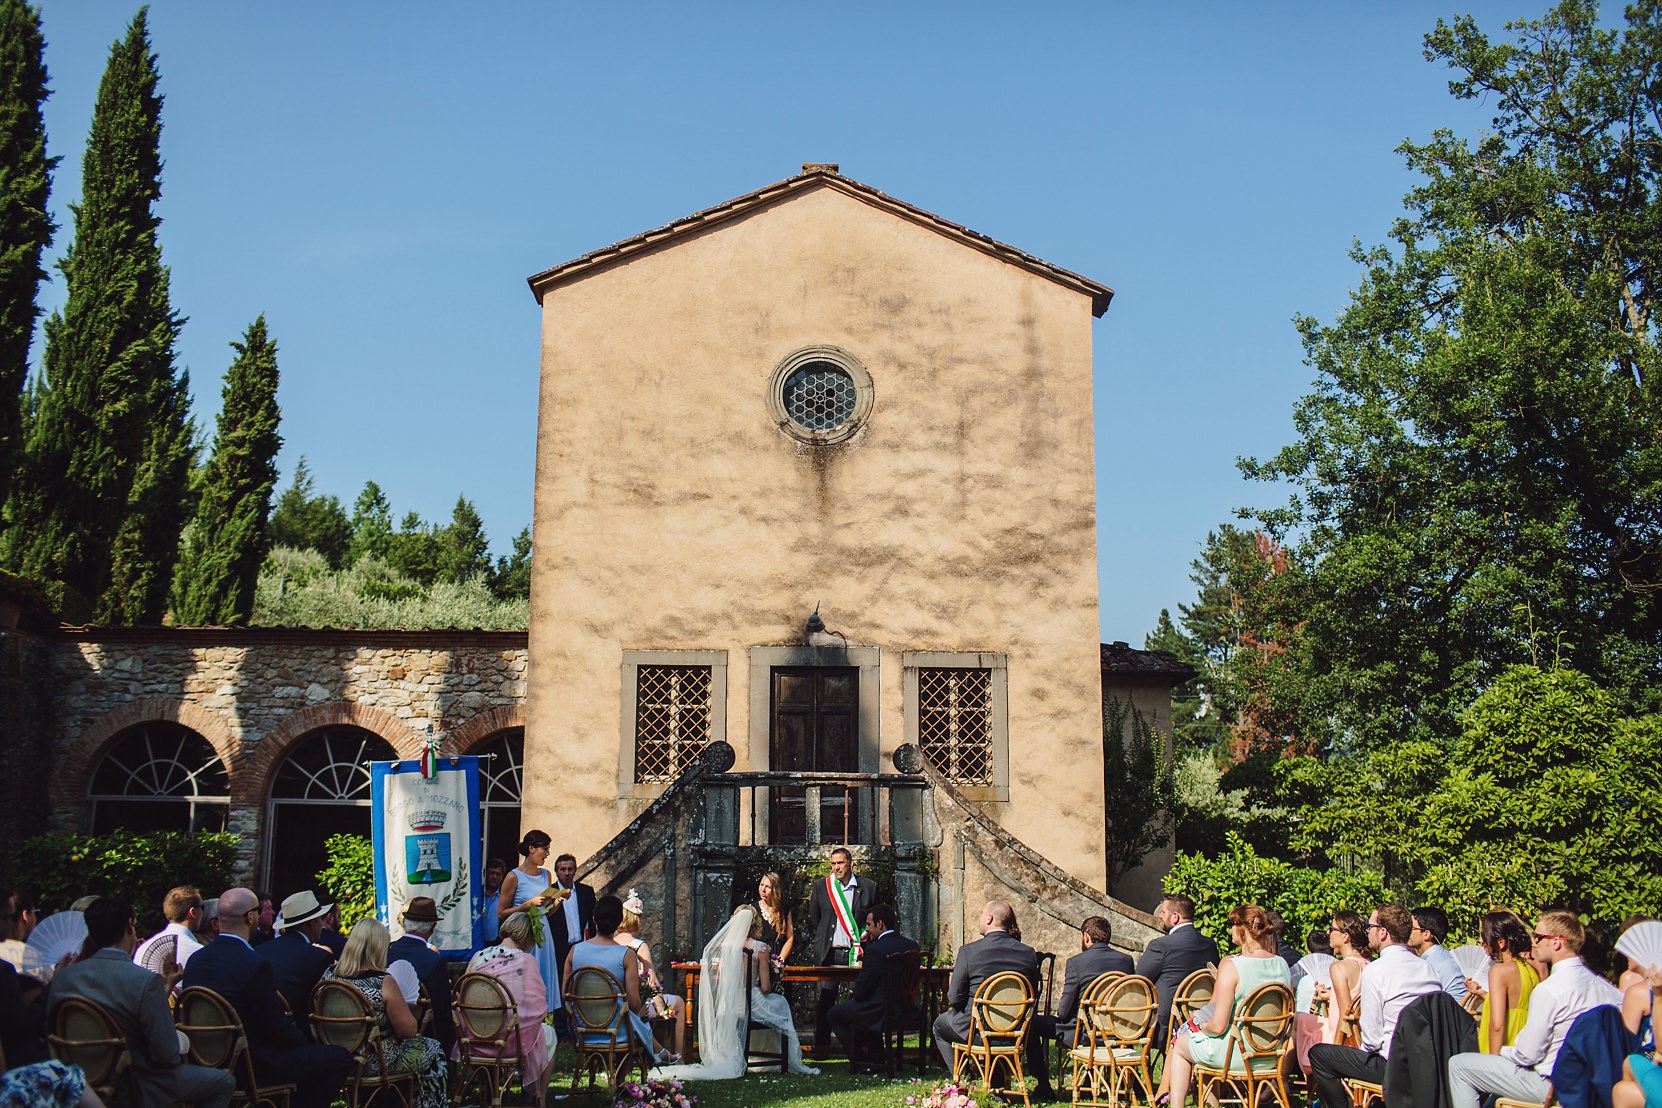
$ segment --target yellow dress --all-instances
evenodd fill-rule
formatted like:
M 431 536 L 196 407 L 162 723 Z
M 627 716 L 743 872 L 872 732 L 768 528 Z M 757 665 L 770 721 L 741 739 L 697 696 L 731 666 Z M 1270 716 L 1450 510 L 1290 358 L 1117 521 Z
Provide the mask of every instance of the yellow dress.
M 1524 959 L 1513 961 L 1519 970 L 1520 982 L 1520 992 L 1515 1006 L 1509 1009 L 1506 1015 L 1502 1045 L 1512 1045 L 1527 1021 L 1529 997 L 1533 989 L 1539 982 L 1539 978 L 1531 963 Z M 1492 993 L 1484 997 L 1478 1030 L 1479 1052 L 1489 1053 L 1487 1033 Z

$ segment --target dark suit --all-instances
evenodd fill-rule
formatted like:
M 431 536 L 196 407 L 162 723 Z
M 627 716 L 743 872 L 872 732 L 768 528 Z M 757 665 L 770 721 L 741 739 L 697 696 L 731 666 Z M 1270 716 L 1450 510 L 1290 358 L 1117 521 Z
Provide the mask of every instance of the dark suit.
M 55 1005 L 69 997 L 82 997 L 103 1006 L 115 1020 L 130 1048 L 141 1104 L 126 1108 L 163 1108 L 179 1101 L 224 1107 L 235 1091 L 235 1080 L 225 1071 L 181 1063 L 180 1048 L 161 976 L 134 963 L 130 955 L 118 947 L 106 947 L 57 971 L 50 988 L 50 1004 Z
M 303 1035 L 309 1035 L 311 998 L 314 989 L 323 973 L 336 959 L 330 951 L 314 944 L 300 930 L 290 930 L 256 948 L 257 955 L 271 964 L 278 989 L 286 1001 Z
M 810 929 L 813 934 L 815 957 L 818 965 L 847 965 L 847 950 L 832 945 L 832 937 L 837 928 L 837 914 L 826 886 L 826 878 L 820 877 L 813 883 L 810 895 Z M 816 1014 L 816 1028 L 814 1046 L 816 1057 L 829 1056 L 832 1031 L 828 1014 L 836 1003 L 838 989 L 834 982 L 821 987 Z M 855 884 L 849 891 L 852 910 L 851 917 L 857 939 L 864 926 L 866 915 L 877 902 L 877 890 L 874 882 L 851 872 L 850 878 Z
M 952 1066 L 952 1044 L 967 1042 L 971 1025 L 970 1002 L 983 983 L 995 974 L 1008 971 L 1022 974 L 1029 980 L 1036 1004 L 1039 991 L 1038 956 L 1033 949 L 1001 930 L 992 930 L 959 950 L 950 979 L 947 1000 L 948 1009 L 938 1016 L 933 1026 L 936 1043 L 949 1071 Z M 1029 1034 L 1026 1049 L 1026 1064 L 1030 1072 L 1039 1078 L 1039 1090 L 1049 1091 L 1050 1080 L 1040 1036 Z
M 1064 977 L 1064 983 L 1055 1016 L 1041 1014 L 1035 1017 L 1035 1028 L 1043 1037 L 1061 1040 L 1065 1044 L 1071 1044 L 1073 1037 L 1073 1024 L 1077 1014 L 1079 1001 L 1086 986 L 1102 974 L 1112 972 L 1133 973 L 1133 962 L 1129 955 L 1114 949 L 1106 943 L 1095 943 L 1067 960 Z
M 556 957 L 556 967 L 563 974 L 567 953 L 571 947 L 582 941 L 592 929 L 596 892 L 589 884 L 577 882 L 574 894 L 578 907 L 578 934 L 568 935 L 566 901 L 547 907 L 547 919 Z M 558 887 L 556 882 L 549 887 Z
M 443 1047 L 447 1056 L 457 1041 L 447 960 L 436 952 L 423 939 L 410 935 L 405 935 L 389 945 L 388 964 L 401 960 L 409 962 L 415 970 L 432 1003 L 433 1019 L 433 1036 Z
M 250 1053 L 257 1080 L 263 1083 L 297 1082 L 298 1087 L 292 1099 L 294 1108 L 327 1108 L 345 1083 L 352 1066 L 352 1057 L 344 1048 L 308 1043 L 281 1008 L 273 966 L 236 935 L 222 935 L 220 940 L 193 954 L 182 981 L 186 987 L 202 986 L 220 993 L 236 1010 L 248 1036 Z
M 852 990 L 852 998 L 832 1007 L 827 1017 L 833 1033 L 843 1044 L 852 1064 L 875 1064 L 874 1049 L 885 1016 L 888 962 L 891 955 L 920 949 L 917 942 L 892 930 L 863 946 L 863 960 Z
M 1183 924 L 1148 944 L 1137 966 L 1137 973 L 1154 981 L 1159 1006 L 1156 1017 L 1155 1047 L 1162 1049 L 1166 1047 L 1169 1035 L 1167 1024 L 1174 996 L 1178 986 L 1191 972 L 1219 962 L 1219 953 L 1216 943 L 1190 924 Z

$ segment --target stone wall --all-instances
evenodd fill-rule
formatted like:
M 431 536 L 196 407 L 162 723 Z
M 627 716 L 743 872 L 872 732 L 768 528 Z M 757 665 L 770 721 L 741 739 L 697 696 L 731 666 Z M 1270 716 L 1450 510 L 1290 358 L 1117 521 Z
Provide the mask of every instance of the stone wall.
M 321 727 L 353 724 L 385 738 L 400 757 L 418 757 L 431 729 L 445 753 L 466 753 L 475 743 L 507 727 L 522 726 L 527 664 L 524 632 L 377 632 L 280 629 L 68 629 L 53 643 L 51 667 L 56 719 L 51 738 L 57 766 L 51 784 L 52 824 L 62 830 L 81 824 L 88 778 L 115 739 L 126 727 L 150 721 L 175 721 L 200 733 L 224 759 L 232 788 L 228 829 L 243 836 L 243 870 L 251 876 L 270 777 L 294 742 Z
M 39 786 L 42 775 L 49 769 L 52 749 L 52 716 L 51 645 L 47 638 L 17 630 L 0 628 L 0 749 L 4 755 L 5 772 L 0 775 L 0 885 L 10 886 L 14 876 L 11 867 L 21 841 L 45 827 L 49 817 L 49 796 Z

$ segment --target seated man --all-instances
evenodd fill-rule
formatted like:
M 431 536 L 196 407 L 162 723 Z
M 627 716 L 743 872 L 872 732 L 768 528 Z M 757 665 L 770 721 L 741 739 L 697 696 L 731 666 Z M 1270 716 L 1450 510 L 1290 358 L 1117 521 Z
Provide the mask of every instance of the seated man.
M 1028 978 L 1036 1002 L 1039 990 L 1037 953 L 1010 933 L 1016 924 L 1015 913 L 1008 903 L 994 900 L 984 905 L 980 924 L 981 938 L 959 949 L 950 979 L 947 997 L 947 1009 L 938 1016 L 933 1026 L 937 1046 L 949 1070 L 953 1064 L 953 1044 L 967 1042 L 971 1026 L 970 1004 L 973 997 L 987 979 L 998 973 L 1008 971 L 1019 973 Z M 1041 1037 L 1029 1033 L 1026 1048 L 1026 1068 L 1038 1078 L 1037 1097 L 1052 1100 L 1053 1094 Z
M 310 1013 L 312 993 L 325 970 L 335 961 L 334 956 L 328 949 L 317 944 L 325 915 L 334 905 L 320 905 L 313 891 L 306 890 L 288 896 L 282 903 L 280 918 L 283 926 L 281 934 L 256 948 L 260 957 L 271 964 L 277 986 L 303 1035 L 310 1037 Z
M 1620 1005 L 1623 997 L 1617 988 L 1591 972 L 1579 957 L 1586 933 L 1576 914 L 1566 911 L 1551 911 L 1541 914 L 1533 933 L 1532 958 L 1551 966 L 1550 973 L 1530 992 L 1526 1022 L 1513 1045 L 1501 1047 L 1499 1054 L 1463 1053 L 1448 1059 L 1451 1108 L 1478 1108 L 1485 1093 L 1529 1101 L 1541 1102 L 1551 1090 L 1550 1074 L 1567 1034 L 1578 1016 L 1599 1005 Z
M 1447 914 L 1440 908 L 1425 906 L 1413 910 L 1414 927 L 1410 934 L 1408 945 L 1415 953 L 1430 965 L 1441 981 L 1443 990 L 1457 1001 L 1464 1004 L 1468 991 L 1465 982 L 1465 975 L 1451 953 L 1442 944 L 1448 932 Z
M 246 888 L 232 888 L 220 897 L 221 939 L 199 951 L 185 971 L 185 987 L 203 986 L 219 993 L 237 1010 L 247 1036 L 256 1080 L 263 1084 L 295 1083 L 298 1087 L 292 1098 L 293 1108 L 327 1108 L 345 1083 L 354 1063 L 351 1055 L 341 1047 L 308 1043 L 282 1009 L 272 965 L 254 951 L 249 939 L 260 912 L 257 894 Z
M 832 1031 L 843 1044 L 850 1060 L 851 1070 L 856 1073 L 875 1073 L 880 1067 L 880 1035 L 885 1014 L 889 956 L 902 952 L 919 950 L 919 943 L 898 933 L 898 911 L 892 904 L 880 903 L 871 908 L 866 915 L 860 971 L 853 986 L 851 999 L 834 1005 L 827 1014 Z
M 439 1042 L 447 1054 L 457 1042 L 447 960 L 428 943 L 439 919 L 436 902 L 430 897 L 416 897 L 410 901 L 401 917 L 405 934 L 390 944 L 387 957 L 389 968 L 394 962 L 405 961 L 412 966 L 421 984 L 426 988 L 433 1014 L 432 1037 Z
M 1040 1014 L 1035 1016 L 1034 1031 L 1045 1038 L 1059 1039 L 1066 1047 L 1074 1042 L 1074 1026 L 1080 999 L 1086 987 L 1100 975 L 1111 972 L 1133 973 L 1133 961 L 1128 955 L 1109 946 L 1112 935 L 1111 923 L 1105 917 L 1091 916 L 1082 921 L 1080 935 L 1080 953 L 1067 960 L 1063 986 L 1055 1016 Z
M 189 960 L 202 946 L 200 934 L 205 924 L 204 901 L 196 886 L 180 886 L 169 890 L 164 899 L 163 913 L 168 922 L 162 930 L 146 938 L 134 951 L 133 960 L 140 965 L 145 965 L 145 957 L 151 945 L 169 934 L 176 937 L 174 961 L 182 968 L 188 965 Z
M 176 964 L 170 964 L 168 974 L 156 974 L 133 963 L 133 952 L 137 945 L 136 920 L 131 905 L 110 897 L 100 897 L 86 909 L 87 943 L 95 952 L 58 970 L 49 989 L 49 1004 L 55 1006 L 70 997 L 85 998 L 102 1006 L 114 1019 L 130 1049 L 139 1095 L 139 1108 L 165 1108 L 176 1101 L 225 1108 L 235 1092 L 235 1080 L 229 1072 L 182 1062 L 182 1046 L 166 996 L 179 976 Z
M 1216 942 L 1193 926 L 1195 905 L 1192 899 L 1182 894 L 1172 894 L 1165 898 L 1153 914 L 1168 931 L 1148 943 L 1137 966 L 1137 973 L 1154 981 L 1158 1003 L 1154 1040 L 1155 1049 L 1165 1051 L 1170 1039 L 1168 1023 L 1175 994 L 1182 981 L 1196 970 L 1219 964 L 1219 952 Z
M 1380 956 L 1361 971 L 1359 986 L 1359 1016 L 1360 1048 L 1321 1043 L 1309 1049 L 1310 1079 L 1324 1105 L 1346 1105 L 1351 1102 L 1341 1078 L 1355 1078 L 1382 1085 L 1396 1023 L 1404 1008 L 1415 999 L 1441 990 L 1441 983 L 1429 965 L 1413 954 L 1406 944 L 1414 920 L 1400 905 L 1388 904 L 1375 909 L 1368 922 L 1369 944 Z

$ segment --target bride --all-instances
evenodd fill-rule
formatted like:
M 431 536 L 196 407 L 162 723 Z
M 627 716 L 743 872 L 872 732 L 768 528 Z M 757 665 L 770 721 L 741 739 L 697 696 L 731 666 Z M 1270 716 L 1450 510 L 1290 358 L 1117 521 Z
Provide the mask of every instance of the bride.
M 691 1081 L 737 1078 L 746 1073 L 746 963 L 751 966 L 749 994 L 750 1018 L 781 1033 L 791 1073 L 818 1074 L 819 1070 L 803 1065 L 799 1040 L 787 998 L 772 991 L 771 947 L 759 940 L 760 920 L 750 904 L 737 909 L 729 920 L 706 945 L 700 963 L 701 988 L 697 1000 L 699 1064 L 658 1067 L 654 1076 Z

